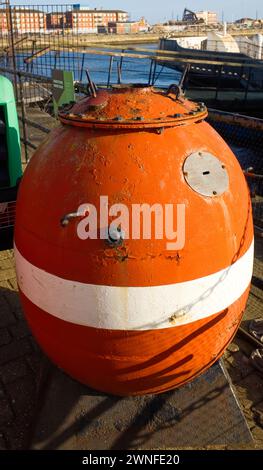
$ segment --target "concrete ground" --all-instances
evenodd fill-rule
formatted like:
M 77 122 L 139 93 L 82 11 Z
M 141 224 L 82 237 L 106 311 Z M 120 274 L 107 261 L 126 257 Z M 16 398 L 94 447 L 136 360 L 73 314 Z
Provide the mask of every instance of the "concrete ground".
M 70 448 L 76 440 L 85 448 L 85 433 L 79 434 L 77 427 L 75 434 L 71 424 L 72 409 L 77 406 L 80 417 L 87 412 L 87 393 L 86 388 L 79 385 L 53 366 L 42 353 L 35 342 L 27 326 L 19 301 L 14 266 L 13 250 L 0 252 L 0 449 L 22 449 L 31 447 L 42 448 L 40 441 L 44 440 L 46 446 L 49 441 L 48 437 L 44 432 L 45 438 L 41 434 L 38 423 L 42 407 L 46 401 L 45 393 L 48 393 L 48 400 L 58 399 L 58 383 L 62 394 L 63 408 L 60 404 L 57 408 L 57 416 L 50 415 L 54 436 L 58 433 L 60 439 L 54 441 L 58 448 Z M 255 447 L 263 448 L 263 376 L 255 370 L 249 362 L 249 356 L 252 349 L 250 344 L 237 336 L 224 354 L 224 362 L 232 381 L 237 396 L 255 442 Z M 262 312 L 263 294 L 261 290 L 253 286 L 244 318 L 243 325 L 256 313 Z M 113 398 L 108 396 L 105 403 L 100 397 L 97 404 L 99 414 L 107 413 L 107 409 Z M 91 411 L 90 417 L 95 435 L 98 440 L 98 421 Z M 34 433 L 38 427 L 38 436 L 37 443 Z M 77 403 L 72 403 L 73 396 Z M 120 415 L 120 430 L 122 425 Z M 72 437 L 69 441 L 69 432 Z M 76 396 L 76 386 L 78 391 Z
M 106 439 L 100 434 L 99 421 L 93 413 L 86 415 L 85 392 L 81 385 L 77 385 L 80 392 L 77 399 L 78 403 L 72 403 L 73 392 L 76 388 L 76 383 L 52 365 L 39 349 L 28 328 L 19 301 L 15 272 L 13 250 L 0 252 L 0 449 L 16 449 L 41 448 L 41 440 L 48 442 L 48 436 L 41 436 L 41 427 L 39 423 L 42 409 L 48 396 L 52 401 L 52 392 L 56 397 L 57 389 L 52 389 L 52 383 L 62 383 L 62 395 L 63 407 L 58 406 L 56 416 L 50 416 L 51 423 L 55 436 L 61 437 L 53 442 L 54 448 L 72 448 L 72 441 L 68 440 L 69 434 L 75 436 L 85 449 L 85 433 L 79 433 L 77 428 L 71 425 L 70 417 L 73 407 L 77 407 L 80 419 L 91 419 L 94 435 L 100 435 L 100 439 Z M 253 348 L 251 344 L 237 335 L 227 350 L 224 355 L 224 363 L 231 378 L 235 392 L 254 439 L 255 448 L 263 448 L 263 375 L 254 369 L 248 359 Z M 263 317 L 263 291 L 254 283 L 252 287 L 242 326 L 247 329 L 249 319 Z M 263 239 L 256 239 L 256 252 L 254 272 L 255 279 L 263 279 Z M 96 413 L 104 416 L 110 401 L 115 399 L 108 397 L 103 402 L 98 398 Z M 41 113 L 41 121 L 45 126 L 49 125 L 54 126 L 55 122 L 35 109 L 33 113 L 33 119 L 39 119 Z M 43 134 L 30 128 L 29 134 L 36 144 L 43 140 Z M 39 435 L 34 434 L 37 428 Z M 55 375 L 57 381 L 53 381 Z M 122 424 L 120 419 L 119 428 Z

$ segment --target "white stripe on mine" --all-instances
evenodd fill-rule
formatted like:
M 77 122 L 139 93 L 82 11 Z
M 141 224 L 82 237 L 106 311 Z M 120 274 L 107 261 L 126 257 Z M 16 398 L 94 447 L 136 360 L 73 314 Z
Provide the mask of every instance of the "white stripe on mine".
M 38 268 L 27 261 L 15 246 L 16 269 L 19 287 L 25 296 L 34 304 L 44 311 L 56 317 L 72 323 L 98 328 L 120 330 L 143 330 L 167 328 L 190 323 L 221 311 L 236 301 L 245 291 L 251 280 L 253 264 L 253 241 L 247 252 L 237 261 L 227 268 L 205 277 L 189 281 L 167 285 L 140 287 L 119 287 L 89 284 L 63 279 Z

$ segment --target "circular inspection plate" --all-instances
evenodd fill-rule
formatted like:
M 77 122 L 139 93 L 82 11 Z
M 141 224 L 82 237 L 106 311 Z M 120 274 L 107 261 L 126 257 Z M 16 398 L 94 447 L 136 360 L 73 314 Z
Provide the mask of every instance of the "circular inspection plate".
M 192 189 L 201 195 L 213 197 L 222 195 L 229 187 L 229 179 L 227 171 L 223 163 L 216 157 L 210 153 L 199 151 L 191 154 L 187 157 L 184 163 L 183 169 L 185 180 Z

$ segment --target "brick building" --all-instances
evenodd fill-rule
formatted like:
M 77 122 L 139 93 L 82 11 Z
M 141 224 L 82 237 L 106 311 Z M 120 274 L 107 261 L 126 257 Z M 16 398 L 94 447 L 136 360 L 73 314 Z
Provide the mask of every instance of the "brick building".
M 68 17 L 66 12 L 60 11 L 59 12 L 55 12 L 47 13 L 46 16 L 46 26 L 47 30 L 56 30 L 71 29 L 72 27 L 72 18 Z
M 20 34 L 33 32 L 42 33 L 46 30 L 46 16 L 44 12 L 36 9 L 14 7 L 12 11 L 13 28 L 16 33 Z
M 13 30 L 15 34 L 32 33 L 34 32 L 41 33 L 45 32 L 46 28 L 46 17 L 45 13 L 39 10 L 22 7 L 13 7 L 12 10 L 12 16 Z M 7 34 L 9 27 L 9 19 L 8 14 L 6 9 L 0 9 L 0 34 Z
M 2 34 L 4 35 L 8 33 L 8 21 L 6 11 L 5 9 L 0 9 L 0 35 Z
M 37 9 L 22 7 L 16 7 L 12 8 L 12 20 L 14 33 L 20 34 L 27 33 L 42 33 L 54 31 L 68 30 L 74 33 L 97 33 L 99 28 L 103 28 L 107 31 L 109 23 L 120 23 L 119 29 L 125 29 L 125 23 L 128 22 L 128 13 L 122 10 L 91 10 L 86 7 L 82 8 L 74 5 L 73 9 L 68 11 L 53 11 L 46 13 Z M 7 34 L 9 22 L 6 9 L 0 9 L 0 34 Z
M 120 21 L 110 22 L 108 24 L 108 33 L 113 34 L 134 34 L 139 32 L 139 22 L 125 21 L 126 22 Z
M 101 10 L 93 9 L 95 10 L 85 9 L 73 8 L 73 10 L 66 13 L 66 23 L 71 25 L 73 32 L 85 33 L 86 32 L 97 32 L 98 27 L 108 27 L 108 23 L 113 22 L 128 22 L 128 13 L 124 11 L 120 10 Z

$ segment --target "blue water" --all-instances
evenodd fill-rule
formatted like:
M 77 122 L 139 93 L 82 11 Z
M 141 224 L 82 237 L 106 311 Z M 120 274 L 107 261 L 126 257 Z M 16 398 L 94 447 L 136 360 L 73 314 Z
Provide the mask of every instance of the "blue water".
M 30 64 L 26 64 L 23 60 L 27 57 L 27 53 L 18 54 L 16 57 L 18 69 L 39 75 L 51 77 L 52 69 L 59 69 L 73 71 L 75 81 L 87 82 L 86 73 L 86 69 L 88 69 L 92 79 L 97 84 L 107 84 L 110 61 L 110 57 L 85 53 L 85 54 L 73 52 L 63 51 L 59 53 L 49 52 L 42 56 L 35 59 Z M 122 62 L 122 66 L 121 83 L 148 83 L 151 61 L 150 59 L 124 58 Z M 180 74 L 174 70 L 158 66 L 156 67 L 154 85 L 162 87 L 167 87 L 173 83 L 179 83 Z M 111 84 L 118 83 L 117 65 L 122 59 L 114 57 L 113 62 L 111 76 Z M 149 49 L 154 49 L 158 46 L 151 44 L 145 44 L 140 46 Z M 132 53 L 134 51 L 126 51 Z

